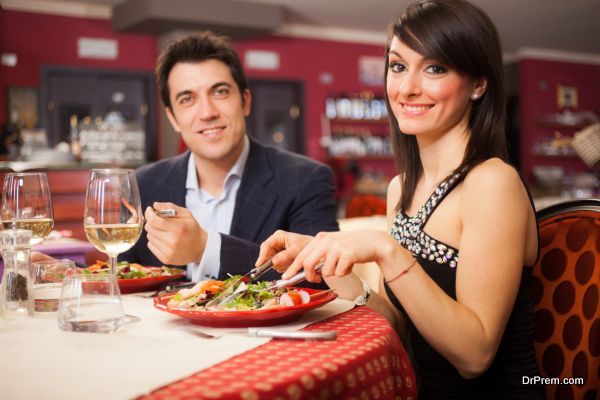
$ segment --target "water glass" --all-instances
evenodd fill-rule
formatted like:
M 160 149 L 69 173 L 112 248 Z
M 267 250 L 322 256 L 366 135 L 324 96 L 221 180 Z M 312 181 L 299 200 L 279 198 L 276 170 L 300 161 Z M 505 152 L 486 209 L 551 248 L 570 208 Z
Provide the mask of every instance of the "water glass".
M 45 261 L 40 261 L 31 263 L 30 271 L 32 279 L 33 288 L 34 306 L 35 312 L 56 312 L 58 309 L 58 304 L 61 292 L 62 283 L 65 277 L 75 275 L 77 271 L 75 264 L 69 260 L 49 260 Z
M 126 321 L 117 279 L 114 274 L 78 274 L 64 277 L 58 308 L 58 324 L 61 329 L 67 331 L 106 333 L 112 333 L 119 329 Z

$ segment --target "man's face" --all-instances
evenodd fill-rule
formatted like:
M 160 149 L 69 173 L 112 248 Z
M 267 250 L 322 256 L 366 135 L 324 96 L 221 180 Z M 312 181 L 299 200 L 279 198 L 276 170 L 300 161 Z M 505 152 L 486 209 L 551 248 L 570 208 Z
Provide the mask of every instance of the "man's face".
M 234 164 L 242 150 L 246 131 L 245 118 L 250 113 L 250 92 L 247 90 L 241 93 L 231 74 L 229 67 L 221 61 L 213 60 L 207 60 L 196 63 L 179 63 L 174 66 L 168 77 L 169 94 L 173 110 L 166 108 L 167 115 L 174 129 L 181 134 L 183 140 L 195 156 L 198 161 L 207 161 L 228 169 Z

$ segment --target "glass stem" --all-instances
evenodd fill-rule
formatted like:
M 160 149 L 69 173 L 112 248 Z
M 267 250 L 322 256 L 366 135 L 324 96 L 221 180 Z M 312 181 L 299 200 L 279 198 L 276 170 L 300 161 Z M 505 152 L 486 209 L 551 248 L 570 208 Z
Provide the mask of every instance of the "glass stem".
M 111 274 L 116 276 L 117 270 L 117 257 L 115 256 L 109 256 L 109 260 L 110 272 Z

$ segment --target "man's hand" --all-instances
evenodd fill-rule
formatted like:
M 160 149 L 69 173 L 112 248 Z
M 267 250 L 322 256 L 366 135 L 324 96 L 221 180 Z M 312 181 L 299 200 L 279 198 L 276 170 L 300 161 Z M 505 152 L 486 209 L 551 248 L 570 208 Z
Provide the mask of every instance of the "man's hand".
M 163 203 L 155 202 L 153 205 L 154 211 L 150 206 L 146 209 L 144 214 L 146 219 L 145 229 L 147 233 L 148 243 L 148 248 L 162 263 L 172 265 L 185 265 L 192 262 L 199 262 L 204 252 L 207 239 L 207 232 L 201 228 L 189 210 L 183 207 L 179 207 L 172 203 Z M 163 210 L 170 208 L 175 209 L 177 213 L 175 217 L 164 218 L 157 215 L 154 210 Z

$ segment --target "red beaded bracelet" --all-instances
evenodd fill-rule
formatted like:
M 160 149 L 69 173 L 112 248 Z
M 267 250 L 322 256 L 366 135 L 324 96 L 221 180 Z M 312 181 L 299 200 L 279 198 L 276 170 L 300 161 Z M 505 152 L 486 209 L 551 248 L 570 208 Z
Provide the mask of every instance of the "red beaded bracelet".
M 385 283 L 389 284 L 401 276 L 405 274 L 416 264 L 417 260 L 415 258 L 414 260 L 407 268 L 403 270 L 399 273 L 390 279 L 385 281 Z

